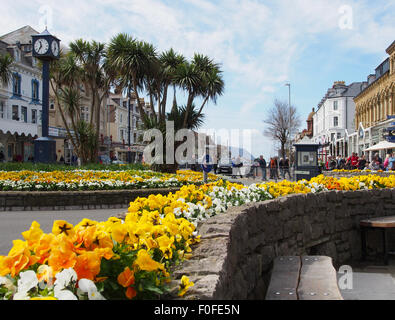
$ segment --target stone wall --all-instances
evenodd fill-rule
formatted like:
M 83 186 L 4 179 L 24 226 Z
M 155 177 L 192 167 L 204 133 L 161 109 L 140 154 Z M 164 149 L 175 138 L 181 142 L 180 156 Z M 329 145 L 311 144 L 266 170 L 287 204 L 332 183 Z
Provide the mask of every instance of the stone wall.
M 29 192 L 5 191 L 0 192 L 0 211 L 23 211 L 46 210 L 69 210 L 92 209 L 127 208 L 130 202 L 134 200 L 138 197 L 147 197 L 151 194 L 161 194 L 166 195 L 171 192 L 176 192 L 181 188 L 166 188 L 164 189 L 150 189 L 128 190 L 112 190 L 90 191 L 69 191 L 65 192 L 59 191 L 51 191 L 39 192 L 35 191 Z
M 195 284 L 184 298 L 191 299 L 264 299 L 269 281 L 272 262 L 276 256 L 289 255 L 326 255 L 332 257 L 336 268 L 349 261 L 361 259 L 361 247 L 359 225 L 361 219 L 395 214 L 395 189 L 344 191 L 332 191 L 323 193 L 290 195 L 286 197 L 230 209 L 227 213 L 216 216 L 203 223 L 198 229 L 203 240 L 193 248 L 193 257 L 174 271 L 174 279 L 180 279 L 185 273 Z M 382 250 L 381 233 L 371 232 L 368 237 L 368 248 L 372 254 Z

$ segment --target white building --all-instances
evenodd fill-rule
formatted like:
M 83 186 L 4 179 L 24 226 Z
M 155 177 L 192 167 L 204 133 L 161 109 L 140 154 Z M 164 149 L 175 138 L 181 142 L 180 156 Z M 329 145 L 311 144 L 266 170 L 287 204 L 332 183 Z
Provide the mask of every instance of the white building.
M 111 93 L 107 100 L 107 112 L 106 116 L 107 120 L 106 137 L 110 138 L 112 148 L 110 154 L 118 159 L 127 162 L 128 144 L 128 136 L 129 132 L 128 127 L 128 98 L 122 95 L 122 93 Z M 137 101 L 133 93 L 131 98 L 130 123 L 130 138 L 132 157 L 132 162 L 140 162 L 142 158 L 144 148 L 143 137 L 142 122 L 138 108 Z M 148 115 L 151 115 L 150 104 L 144 102 L 144 99 L 140 99 Z
M 14 60 L 12 67 L 12 78 L 9 84 L 5 86 L 0 82 L 0 150 L 4 153 L 6 162 L 15 159 L 22 161 L 26 161 L 34 155 L 34 147 L 33 140 L 41 135 L 41 126 L 40 122 L 41 118 L 42 102 L 42 72 L 37 64 L 37 60 L 32 57 L 32 49 L 31 36 L 39 33 L 28 25 L 22 28 L 7 34 L 0 37 L 0 54 L 10 54 Z
M 338 154 L 345 156 L 347 152 L 347 146 L 345 140 L 347 136 L 355 131 L 355 104 L 353 98 L 361 92 L 365 85 L 363 82 L 356 82 L 347 86 L 344 81 L 337 81 L 327 92 L 319 104 L 317 110 L 313 116 L 313 135 L 312 140 L 316 143 L 320 143 L 324 146 L 320 151 L 320 155 L 323 160 L 328 155 L 336 156 Z

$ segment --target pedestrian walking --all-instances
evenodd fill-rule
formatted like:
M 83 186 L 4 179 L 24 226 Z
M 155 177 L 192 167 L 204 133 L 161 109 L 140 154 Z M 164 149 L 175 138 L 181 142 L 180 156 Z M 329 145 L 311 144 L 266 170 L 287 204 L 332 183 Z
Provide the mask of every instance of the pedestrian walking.
M 280 158 L 279 165 L 280 174 L 282 178 L 283 180 L 284 178 L 284 159 L 282 158 Z
M 395 153 L 394 151 L 389 159 L 389 163 L 387 168 L 388 172 L 390 170 L 395 170 Z
M 267 164 L 263 156 L 261 155 L 258 161 L 259 165 L 262 175 L 262 181 L 266 181 L 267 179 L 267 171 L 266 173 Z
M 238 174 L 242 179 L 241 168 L 243 166 L 243 162 L 242 164 L 241 160 L 239 155 L 234 161 L 234 164 L 232 170 L 232 176 L 235 178 L 237 178 Z
M 274 179 L 276 183 L 278 179 L 278 163 L 276 158 L 272 157 L 270 161 L 270 179 Z
M 290 163 L 288 158 L 286 158 L 284 162 L 284 180 L 287 173 L 288 173 L 289 178 L 290 180 L 292 179 L 290 173 Z

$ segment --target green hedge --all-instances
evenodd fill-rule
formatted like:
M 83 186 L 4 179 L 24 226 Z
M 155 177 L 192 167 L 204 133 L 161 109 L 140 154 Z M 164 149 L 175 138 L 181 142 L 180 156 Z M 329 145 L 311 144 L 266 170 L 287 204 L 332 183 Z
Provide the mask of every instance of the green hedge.
M 150 166 L 139 164 L 128 164 L 124 165 L 114 164 L 107 165 L 103 164 L 89 164 L 78 167 L 79 166 L 75 166 L 60 164 L 24 163 L 6 162 L 8 163 L 0 163 L 0 171 L 20 171 L 24 170 L 35 171 L 45 171 L 49 172 L 54 171 L 63 171 L 75 169 L 92 170 L 109 170 L 113 171 L 128 170 L 148 170 Z

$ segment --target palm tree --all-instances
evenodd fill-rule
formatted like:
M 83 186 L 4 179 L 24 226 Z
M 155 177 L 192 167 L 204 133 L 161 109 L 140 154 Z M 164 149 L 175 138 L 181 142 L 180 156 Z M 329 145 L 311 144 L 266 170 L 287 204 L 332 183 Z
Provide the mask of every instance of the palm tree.
M 187 127 L 187 120 L 191 112 L 194 99 L 201 96 L 203 99 L 203 103 L 197 114 L 201 114 L 204 107 L 210 98 L 216 104 L 217 97 L 223 94 L 224 86 L 224 82 L 221 75 L 222 72 L 218 64 L 214 63 L 212 59 L 207 56 L 199 54 L 195 54 L 191 63 L 184 63 L 178 67 L 175 79 L 178 85 L 188 92 L 188 100 L 186 106 L 186 111 L 184 119 L 184 127 Z
M 91 111 L 90 124 L 95 123 L 97 140 L 100 132 L 100 126 L 101 108 L 103 100 L 108 94 L 112 80 L 112 73 L 108 73 L 108 66 L 106 63 L 106 44 L 95 41 L 88 42 L 82 39 L 78 39 L 70 44 L 70 49 L 72 53 L 76 58 L 83 72 L 83 80 L 89 85 L 91 98 L 92 102 L 91 107 Z M 98 154 L 98 149 L 96 149 L 94 153 Z
M 204 123 L 204 121 L 205 115 L 197 111 L 195 106 L 193 103 L 191 112 L 188 112 L 186 129 L 195 130 L 199 129 Z M 187 106 L 182 106 L 178 108 L 176 108 L 171 110 L 171 112 L 167 114 L 167 119 L 171 121 L 174 121 L 174 125 L 175 131 L 180 130 L 178 129 L 183 129 L 184 120 L 187 108 L 185 107 Z
M 125 33 L 121 33 L 111 39 L 107 52 L 107 57 L 110 65 L 117 71 L 118 81 L 121 87 L 127 90 L 129 101 L 132 89 L 136 97 L 140 115 L 143 120 L 147 119 L 147 115 L 140 100 L 139 93 L 144 89 L 144 76 L 151 67 L 152 69 L 152 60 L 154 56 L 152 49 L 147 43 L 139 41 Z
M 7 86 L 11 80 L 12 78 L 11 66 L 13 62 L 13 59 L 11 55 L 7 53 L 8 54 L 2 55 L 4 54 L 0 55 L 0 80 L 4 86 Z
M 221 76 L 222 71 L 220 70 L 216 67 L 215 67 L 208 71 L 204 78 L 204 86 L 203 90 L 204 94 L 203 94 L 205 97 L 201 106 L 198 112 L 200 115 L 204 107 L 208 101 L 209 100 L 213 101 L 215 105 L 217 101 L 217 98 L 223 94 L 224 90 L 224 82 Z
M 177 54 L 171 47 L 171 49 L 162 53 L 159 58 L 160 63 L 162 67 L 163 77 L 163 97 L 162 101 L 161 114 L 164 119 L 166 113 L 167 95 L 168 88 L 171 84 L 173 87 L 173 95 L 174 93 L 173 102 L 173 109 L 177 107 L 176 93 L 176 89 L 177 83 L 175 80 L 175 76 L 178 68 L 181 64 L 186 63 L 185 57 L 180 54 Z

